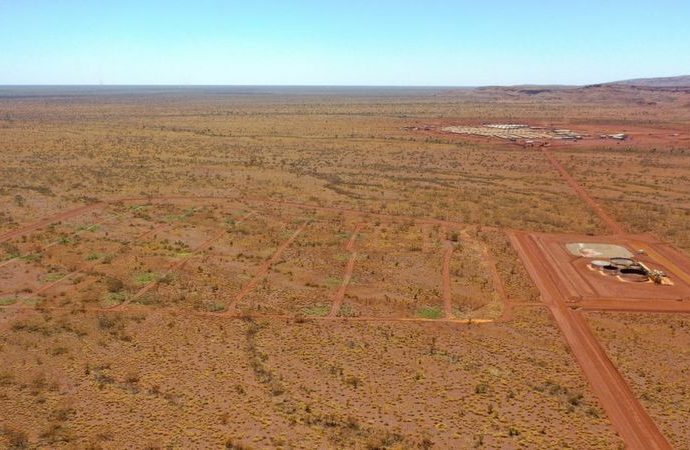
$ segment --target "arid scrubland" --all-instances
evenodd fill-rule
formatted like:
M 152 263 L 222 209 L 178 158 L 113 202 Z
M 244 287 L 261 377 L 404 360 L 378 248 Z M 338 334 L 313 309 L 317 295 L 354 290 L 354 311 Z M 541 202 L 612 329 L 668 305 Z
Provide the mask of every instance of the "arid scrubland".
M 0 236 L 0 319 L 0 447 L 87 448 L 613 448 L 624 446 L 559 332 L 508 237 L 509 230 L 602 235 L 608 229 L 553 168 L 540 149 L 507 142 L 408 130 L 415 126 L 459 123 L 516 122 L 581 129 L 591 134 L 646 130 L 621 144 L 592 140 L 549 147 L 576 180 L 631 232 L 651 232 L 689 252 L 690 189 L 684 181 L 690 168 L 689 94 L 593 88 L 589 91 L 535 94 L 515 90 L 347 89 L 333 92 L 295 88 L 276 92 L 213 88 L 142 89 L 138 92 L 37 92 L 0 90 Z M 608 352 L 670 440 L 682 449 L 690 440 L 686 426 L 687 394 L 680 383 L 688 359 L 682 350 L 684 318 L 589 312 L 587 317 Z M 676 354 L 676 359 L 652 385 L 651 372 Z M 35 229 L 22 228 L 46 217 L 54 217 Z M 677 342 L 657 352 L 664 339 Z
M 690 218 L 690 141 L 684 140 L 673 142 L 669 132 L 666 137 L 672 142 L 665 145 L 655 145 L 650 149 L 639 149 L 627 144 L 623 144 L 606 151 L 598 149 L 585 149 L 563 153 L 561 159 L 590 192 L 602 201 L 603 205 L 633 232 L 654 232 L 683 249 L 690 252 L 690 235 L 687 231 Z
M 373 97 L 371 103 L 351 102 L 346 98 L 257 98 L 231 95 L 225 106 L 218 96 L 162 99 L 156 97 L 107 100 L 97 96 L 77 103 L 71 99 L 5 101 L 1 107 L 2 129 L 4 195 L 12 206 L 3 219 L 3 228 L 29 221 L 33 210 L 48 211 L 48 206 L 57 211 L 86 200 L 105 200 L 126 196 L 168 195 L 173 194 L 243 196 L 303 201 L 316 204 L 346 206 L 368 211 L 446 218 L 462 222 L 548 230 L 596 231 L 596 221 L 552 172 L 548 164 L 538 153 L 499 148 L 489 143 L 458 143 L 443 139 L 415 135 L 400 129 L 414 121 L 440 115 L 444 105 L 406 103 Z
M 5 432 L 26 433 L 31 441 L 50 448 L 59 446 L 118 448 L 125 446 L 220 447 L 227 443 L 245 448 L 263 447 L 312 448 L 321 446 L 341 448 L 519 446 L 611 448 L 619 443 L 545 312 L 540 309 L 522 310 L 514 323 L 458 328 L 448 325 L 343 323 L 329 328 L 317 323 L 276 320 L 229 320 L 153 312 L 100 315 L 68 312 L 19 315 L 3 325 L 3 363 L 0 404 L 3 410 L 15 412 L 2 418 Z

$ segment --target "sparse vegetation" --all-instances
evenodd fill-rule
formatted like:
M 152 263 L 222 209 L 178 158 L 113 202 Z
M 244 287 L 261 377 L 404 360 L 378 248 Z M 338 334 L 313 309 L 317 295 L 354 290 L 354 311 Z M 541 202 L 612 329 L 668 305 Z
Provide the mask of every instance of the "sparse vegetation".
M 14 411 L 0 420 L 0 447 L 125 447 L 134 442 L 143 447 L 310 448 L 616 448 L 622 444 L 546 311 L 523 304 L 539 302 L 539 294 L 511 245 L 505 229 L 590 234 L 604 233 L 603 224 L 557 175 L 538 150 L 507 143 L 404 129 L 421 123 L 508 120 L 553 123 L 598 130 L 637 129 L 641 121 L 665 131 L 625 143 L 627 151 L 608 142 L 553 147 L 575 177 L 625 224 L 638 231 L 651 231 L 687 249 L 689 151 L 665 132 L 690 119 L 684 93 L 635 92 L 635 101 L 624 98 L 610 104 L 592 96 L 582 99 L 499 94 L 494 91 L 364 96 L 183 94 L 172 91 L 159 95 L 0 98 L 1 135 L 0 234 L 75 208 L 92 208 L 0 242 L 0 411 Z M 595 320 L 610 355 L 678 448 L 687 447 L 683 370 L 659 362 L 658 347 L 642 319 L 625 317 L 626 330 L 607 317 Z M 443 257 L 450 246 L 451 314 L 457 319 L 497 320 L 504 308 L 492 275 L 492 257 L 509 299 L 518 305 L 511 321 L 467 325 L 445 321 Z M 667 342 L 684 342 L 682 319 L 657 318 Z M 334 300 L 345 284 L 337 317 L 328 317 Z M 288 246 L 282 247 L 306 220 L 307 225 Z M 683 359 L 680 343 L 671 360 Z M 630 349 L 641 344 L 645 359 Z M 657 102 L 652 109 L 637 100 Z M 660 365 L 666 372 L 651 376 Z M 352 275 L 345 276 L 352 257 Z
M 443 318 L 444 314 L 440 307 L 427 307 L 429 306 L 421 308 L 418 312 L 418 316 L 423 318 L 430 319 L 438 319 Z

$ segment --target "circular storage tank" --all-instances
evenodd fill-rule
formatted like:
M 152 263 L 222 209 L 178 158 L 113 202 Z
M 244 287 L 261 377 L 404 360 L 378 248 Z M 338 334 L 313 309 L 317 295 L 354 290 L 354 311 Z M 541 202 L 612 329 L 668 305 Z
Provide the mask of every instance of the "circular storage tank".
M 590 266 L 595 269 L 600 270 L 601 270 L 605 267 L 610 265 L 611 264 L 607 261 L 603 260 L 594 260 L 590 262 Z
M 617 275 L 619 272 L 619 268 L 613 265 L 609 264 L 603 267 L 602 268 L 602 272 L 607 275 Z
M 633 259 L 622 257 L 615 257 L 610 259 L 610 263 L 615 266 L 621 268 L 628 268 L 636 264 L 636 263 Z
M 649 280 L 647 273 L 643 269 L 633 268 L 624 268 L 620 270 L 620 274 L 621 278 L 627 281 L 636 282 L 644 282 Z

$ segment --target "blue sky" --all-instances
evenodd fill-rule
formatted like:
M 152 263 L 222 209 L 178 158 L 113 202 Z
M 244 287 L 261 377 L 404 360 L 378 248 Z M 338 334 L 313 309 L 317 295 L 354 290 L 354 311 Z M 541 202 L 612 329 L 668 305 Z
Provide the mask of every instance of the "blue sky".
M 544 83 L 582 84 L 638 77 L 690 74 L 690 1 L 549 1 L 359 1 L 197 1 L 0 0 L 0 84 L 203 84 L 372 85 L 470 85 Z

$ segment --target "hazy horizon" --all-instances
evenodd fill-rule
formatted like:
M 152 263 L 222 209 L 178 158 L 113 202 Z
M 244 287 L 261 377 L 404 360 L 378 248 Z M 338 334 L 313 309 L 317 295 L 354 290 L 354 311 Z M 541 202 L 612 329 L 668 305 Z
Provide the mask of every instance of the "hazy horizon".
M 145 84 L 133 83 L 113 84 L 97 83 L 33 84 L 10 83 L 4 84 L 0 83 L 0 87 L 4 88 L 55 87 L 78 87 L 101 88 L 132 87 L 189 88 L 220 87 L 233 88 L 384 88 L 438 89 L 448 88 L 459 89 L 469 89 L 491 87 L 549 86 L 576 87 L 621 82 L 640 79 L 660 79 L 690 76 L 685 74 L 666 75 L 610 80 L 602 80 L 598 82 L 582 84 L 552 83 L 541 84 L 537 83 L 499 84 L 455 85 L 436 85 L 386 84 L 233 84 L 229 83 L 201 84 L 161 83 Z
M 495 1 L 480 5 L 475 2 L 433 0 L 424 4 L 394 1 L 331 3 L 300 1 L 289 5 L 275 1 L 246 2 L 197 1 L 193 5 L 164 1 L 135 2 L 131 0 L 105 4 L 74 0 L 57 3 L 39 0 L 31 2 L 0 2 L 0 85 L 275 86 L 355 86 L 470 87 L 500 85 L 584 85 L 636 78 L 671 76 L 690 73 L 690 61 L 683 57 L 690 46 L 690 28 L 686 27 L 690 4 L 668 0 L 654 3 L 613 1 L 603 5 L 589 0 L 577 5 Z

